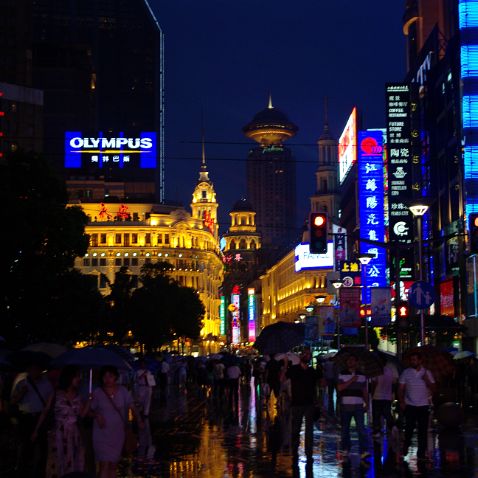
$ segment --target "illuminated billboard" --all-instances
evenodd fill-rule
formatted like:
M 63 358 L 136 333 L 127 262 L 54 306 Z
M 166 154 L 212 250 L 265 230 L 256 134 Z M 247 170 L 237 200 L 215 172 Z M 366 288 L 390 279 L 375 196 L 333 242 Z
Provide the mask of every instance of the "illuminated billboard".
M 326 254 L 311 254 L 309 248 L 309 244 L 299 244 L 295 249 L 295 271 L 299 272 L 306 269 L 328 269 L 334 267 L 334 242 L 329 240 Z
M 94 167 L 103 168 L 108 167 L 127 168 L 131 167 L 145 169 L 155 169 L 157 162 L 157 134 L 153 132 L 143 132 L 135 136 L 127 136 L 122 132 L 115 135 L 103 135 L 101 132 L 95 135 L 85 135 L 80 132 L 70 132 L 65 132 L 64 146 L 65 150 L 64 164 L 65 168 L 75 168 Z
M 232 343 L 236 345 L 240 343 L 241 339 L 240 330 L 240 287 L 236 285 L 233 288 L 231 296 L 231 303 L 230 307 L 232 315 Z
M 225 296 L 221 295 L 220 298 L 220 308 L 219 312 L 220 320 L 220 335 L 225 335 L 226 333 L 226 303 Z
M 348 173 L 357 159 L 357 109 L 355 106 L 339 139 L 338 148 L 339 172 L 339 181 L 341 185 L 343 183 Z
M 383 243 L 385 239 L 384 180 L 384 169 L 383 165 L 384 153 L 384 132 L 381 130 L 359 131 L 358 164 L 359 206 L 360 226 L 360 240 L 360 253 L 369 253 L 375 256 L 366 267 L 362 267 L 362 283 L 364 287 L 362 293 L 362 302 L 369 305 L 371 301 L 371 287 L 387 287 L 386 266 L 387 257 L 385 248 L 379 246 L 376 242 Z
M 248 291 L 248 338 L 249 342 L 255 342 L 256 338 L 256 303 L 255 288 L 249 288 Z

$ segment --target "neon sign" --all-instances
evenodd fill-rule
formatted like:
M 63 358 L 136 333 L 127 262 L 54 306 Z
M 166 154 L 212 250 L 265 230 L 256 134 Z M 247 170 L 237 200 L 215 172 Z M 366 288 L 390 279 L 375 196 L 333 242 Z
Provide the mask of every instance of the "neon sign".
M 341 185 L 343 183 L 348 173 L 357 159 L 357 110 L 355 106 L 339 139 L 338 148 L 339 170 L 339 181 Z
M 240 288 L 236 285 L 233 289 L 231 296 L 232 322 L 232 343 L 236 345 L 239 344 L 241 339 L 240 334 Z
M 220 307 L 219 311 L 220 321 L 220 335 L 225 335 L 226 331 L 226 308 L 225 297 L 221 295 L 220 300 Z
M 155 168 L 157 157 L 157 136 L 155 132 L 142 132 L 138 137 L 129 137 L 121 133 L 116 137 L 107 137 L 100 133 L 96 136 L 85 136 L 80 132 L 65 132 L 65 139 L 64 143 L 65 151 L 65 159 L 64 164 L 65 168 L 79 168 L 87 166 L 95 166 L 99 168 L 112 165 L 121 168 L 130 166 L 144 168 Z
M 309 248 L 309 244 L 299 244 L 295 249 L 295 271 L 298 272 L 305 269 L 328 269 L 334 267 L 334 244 L 331 240 L 328 244 L 326 254 L 311 254 Z
M 365 305 L 370 303 L 371 292 L 370 287 L 387 287 L 386 270 L 386 252 L 384 247 L 380 247 L 372 242 L 384 242 L 385 236 L 385 229 L 383 165 L 383 130 L 359 131 L 358 184 L 361 192 L 359 196 L 360 230 L 360 238 L 371 242 L 360 241 L 360 252 L 372 254 L 375 256 L 366 267 L 362 267 L 362 283 L 364 287 L 362 293 L 362 301 Z
M 254 342 L 256 339 L 256 305 L 255 288 L 249 288 L 248 291 L 248 330 L 249 342 Z

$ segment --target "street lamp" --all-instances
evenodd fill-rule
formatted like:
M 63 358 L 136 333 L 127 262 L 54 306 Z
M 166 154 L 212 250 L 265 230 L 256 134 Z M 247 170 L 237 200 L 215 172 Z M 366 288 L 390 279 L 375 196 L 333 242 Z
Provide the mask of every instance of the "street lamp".
M 419 280 L 422 281 L 423 279 L 423 273 L 422 250 L 422 217 L 427 211 L 429 207 L 424 204 L 417 204 L 409 207 L 409 209 L 417 220 L 418 240 L 418 258 Z M 421 345 L 424 346 L 425 344 L 425 337 L 424 314 L 424 310 L 420 308 L 420 335 Z
M 362 290 L 366 291 L 366 267 L 375 256 L 376 258 L 375 254 L 369 253 L 361 253 L 358 257 L 363 269 L 364 275 L 363 273 L 364 281 L 363 285 L 364 289 Z M 368 329 L 368 320 L 367 313 L 365 313 L 365 345 L 367 350 L 369 350 Z M 363 298 L 367 295 L 364 293 Z M 365 303 L 365 300 L 362 301 Z
M 326 296 L 324 295 L 318 295 L 316 296 L 315 297 L 315 298 L 318 304 L 321 304 L 325 302 L 326 298 Z

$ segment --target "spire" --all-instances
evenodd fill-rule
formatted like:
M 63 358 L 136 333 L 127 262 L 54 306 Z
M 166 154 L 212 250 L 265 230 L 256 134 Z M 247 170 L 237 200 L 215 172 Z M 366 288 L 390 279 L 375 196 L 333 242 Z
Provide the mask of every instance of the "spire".
M 268 109 L 272 109 L 274 108 L 272 102 L 272 96 L 270 92 L 269 94 Z
M 210 180 L 208 174 L 206 161 L 205 146 L 205 139 L 204 126 L 202 127 L 201 140 L 201 166 L 199 176 L 199 182 L 210 182 Z

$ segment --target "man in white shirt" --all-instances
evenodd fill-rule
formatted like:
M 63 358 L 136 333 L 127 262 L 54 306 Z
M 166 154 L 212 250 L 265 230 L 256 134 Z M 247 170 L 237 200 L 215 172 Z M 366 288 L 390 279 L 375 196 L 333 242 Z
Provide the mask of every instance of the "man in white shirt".
M 390 431 L 393 425 L 393 420 L 391 412 L 391 407 L 393 396 L 393 388 L 398 379 L 398 373 L 395 367 L 394 367 L 389 364 L 385 364 L 385 360 L 382 359 L 382 364 L 384 364 L 383 372 L 382 374 L 374 378 L 372 382 L 373 388 L 373 397 L 372 404 L 374 437 L 379 437 L 381 430 L 381 419 L 384 418 L 387 426 L 387 430 Z
M 429 409 L 431 398 L 435 390 L 435 381 L 431 372 L 423 367 L 421 358 L 419 354 L 415 353 L 410 356 L 410 367 L 405 370 L 401 375 L 399 381 L 399 396 L 400 406 L 405 416 L 405 437 L 403 455 L 407 455 L 415 426 L 417 430 L 418 447 L 417 456 L 418 460 L 425 460 L 426 458 Z
M 228 366 L 226 370 L 227 381 L 230 395 L 229 394 L 229 398 L 231 402 L 237 402 L 238 398 L 239 380 L 241 373 L 240 367 L 235 364 L 231 364 L 233 365 Z
M 144 359 L 140 359 L 134 378 L 134 384 L 135 400 L 137 403 L 140 410 L 142 410 L 144 417 L 148 417 L 149 415 L 152 396 L 153 388 L 156 384 L 153 374 L 148 370 Z

